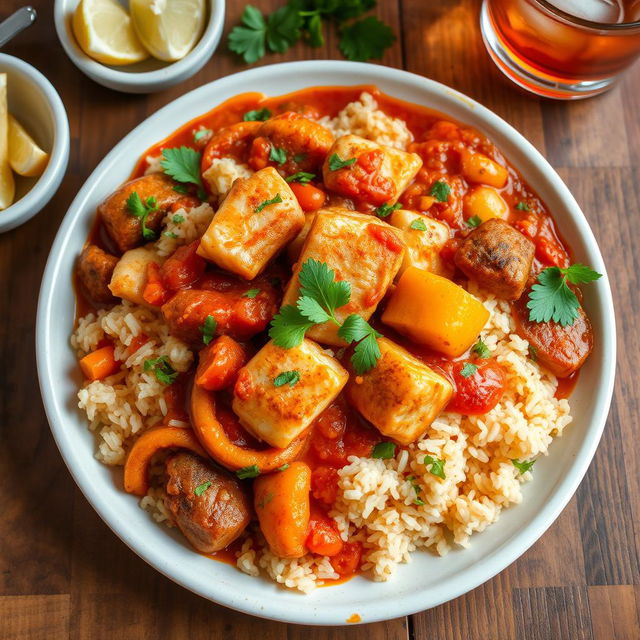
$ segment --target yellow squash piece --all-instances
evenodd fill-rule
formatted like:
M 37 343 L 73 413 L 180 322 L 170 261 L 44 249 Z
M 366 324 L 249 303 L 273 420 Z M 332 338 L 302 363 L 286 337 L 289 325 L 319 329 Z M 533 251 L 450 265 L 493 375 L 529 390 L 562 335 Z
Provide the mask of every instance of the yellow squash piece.
M 456 357 L 462 354 L 476 341 L 477 337 L 489 318 L 489 313 L 483 304 L 461 287 L 444 277 L 410 266 L 401 277 L 382 317 L 382 321 L 415 341 L 451 357 Z
M 118 66 L 133 64 L 145 59 L 150 55 L 142 45 L 133 28 L 130 16 L 117 0 L 81 0 L 73 15 L 72 27 L 76 38 L 79 45 L 86 54 L 97 61 L 105 64 Z
M 13 116 L 9 115 L 8 120 L 8 138 L 9 160 L 11 167 L 17 174 L 28 177 L 33 177 L 40 176 L 43 172 L 47 165 L 49 160 L 49 154 L 42 150 L 17 120 Z
M 7 209 L 13 202 L 15 194 L 15 186 L 13 174 L 9 163 L 8 142 L 8 116 L 7 93 L 7 74 L 2 73 L 0 76 L 0 210 Z
M 155 58 L 165 61 L 177 61 L 186 56 L 195 47 L 203 32 L 206 20 L 206 11 L 205 0 L 130 0 L 130 11 L 134 28 L 143 45 Z

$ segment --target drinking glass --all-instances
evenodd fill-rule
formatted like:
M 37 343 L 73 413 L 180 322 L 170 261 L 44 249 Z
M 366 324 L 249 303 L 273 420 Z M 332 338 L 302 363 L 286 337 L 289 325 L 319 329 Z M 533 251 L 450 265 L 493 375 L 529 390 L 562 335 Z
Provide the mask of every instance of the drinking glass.
M 481 30 L 486 47 L 494 62 L 503 73 L 518 85 L 538 95 L 559 99 L 577 99 L 596 95 L 608 89 L 625 69 L 631 65 L 640 53 L 640 0 L 483 0 L 481 12 Z

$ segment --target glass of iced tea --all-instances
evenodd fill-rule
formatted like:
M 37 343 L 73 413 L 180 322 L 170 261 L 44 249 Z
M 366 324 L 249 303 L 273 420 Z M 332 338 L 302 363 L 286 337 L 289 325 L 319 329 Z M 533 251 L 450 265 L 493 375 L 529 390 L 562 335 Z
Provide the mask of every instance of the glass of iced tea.
M 481 28 L 486 47 L 497 66 L 513 81 L 528 90 L 542 96 L 561 99 L 583 98 L 601 93 L 611 86 L 616 79 L 640 54 L 640 0 L 483 0 L 481 15 Z

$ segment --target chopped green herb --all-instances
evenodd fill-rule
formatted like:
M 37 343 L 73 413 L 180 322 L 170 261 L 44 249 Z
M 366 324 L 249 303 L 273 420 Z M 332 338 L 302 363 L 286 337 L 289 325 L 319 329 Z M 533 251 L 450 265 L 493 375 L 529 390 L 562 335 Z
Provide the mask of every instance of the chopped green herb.
M 175 214 L 172 218 L 172 222 L 175 224 L 179 224 L 185 221 L 185 217 L 179 214 Z
M 243 121 L 265 121 L 272 117 L 272 113 L 267 107 L 256 110 L 251 110 L 245 113 L 243 117 Z
M 290 465 L 287 463 L 285 463 L 285 464 L 277 468 L 278 471 L 283 471 L 289 468 Z
M 300 373 L 296 370 L 291 370 L 280 373 L 273 381 L 275 387 L 279 387 L 283 386 L 288 383 L 290 387 L 295 386 L 300 379 Z
M 305 152 L 301 152 L 296 154 L 295 154 L 293 158 L 294 162 L 298 164 L 302 163 L 307 157 L 308 154 Z
M 212 134 L 212 129 L 202 128 L 195 132 L 193 138 L 194 136 L 194 142 L 198 142 L 199 141 L 203 138 Z
M 528 346 L 528 356 L 533 362 L 537 362 L 538 356 L 538 349 L 533 345 L 529 343 Z
M 172 232 L 165 231 L 163 234 L 165 236 L 174 239 L 178 238 L 178 236 L 176 233 Z
M 162 356 L 157 358 L 145 360 L 143 367 L 146 372 L 152 371 L 155 375 L 157 380 L 162 383 L 168 385 L 172 384 L 179 374 L 172 367 L 167 356 Z
M 279 165 L 281 165 L 285 163 L 287 159 L 286 151 L 282 148 L 274 147 L 276 146 L 271 146 L 269 154 L 269 160 L 275 162 Z
M 426 225 L 423 219 L 420 218 L 416 218 L 411 222 L 410 227 L 412 230 L 426 231 L 427 229 Z
M 257 507 L 259 508 L 263 508 L 273 500 L 274 496 L 273 492 L 268 492 L 268 493 L 264 495 L 262 499 L 257 503 Z
M 411 485 L 416 494 L 416 498 L 414 500 L 414 504 L 421 506 L 425 504 L 423 500 L 419 496 L 422 490 L 419 484 L 415 480 L 415 476 L 410 476 L 406 479 L 411 483 Z
M 470 349 L 480 357 L 480 358 L 485 359 L 491 357 L 491 352 L 487 346 L 480 337 L 478 341 L 474 346 Z
M 141 233 L 144 240 L 154 240 L 156 236 L 155 232 L 146 226 L 148 215 L 158 210 L 157 201 L 154 196 L 148 197 L 144 204 L 137 191 L 133 191 L 127 199 L 126 204 L 129 213 L 141 221 Z
M 529 211 L 530 207 L 527 202 L 523 201 L 521 201 L 514 207 L 518 210 L 523 211 Z
M 537 283 L 533 285 L 528 297 L 527 307 L 530 311 L 529 320 L 533 322 L 548 322 L 552 320 L 563 326 L 572 325 L 577 317 L 580 304 L 575 294 L 567 283 L 577 284 L 588 283 L 598 279 L 603 276 L 583 264 L 575 264 L 566 268 L 550 267 L 543 270 L 538 276 Z
M 446 477 L 444 469 L 446 461 L 442 459 L 435 458 L 429 455 L 425 455 L 424 459 L 424 463 L 427 467 L 430 473 L 442 479 L 446 479 Z
M 335 153 L 330 156 L 329 161 L 329 167 L 331 171 L 334 171 L 351 166 L 356 162 L 356 158 L 350 158 L 346 160 L 343 160 Z
M 210 481 L 205 481 L 205 482 L 197 486 L 194 490 L 194 495 L 198 497 L 202 495 L 212 484 L 212 482 Z
M 217 322 L 215 318 L 211 315 L 207 315 L 204 324 L 200 327 L 200 331 L 202 334 L 202 339 L 204 344 L 207 345 L 211 342 L 214 336 L 215 332 L 217 328 Z
M 521 461 L 517 459 L 512 459 L 512 463 L 518 470 L 521 475 L 528 471 L 530 471 L 534 464 L 535 464 L 536 460 L 525 461 Z
M 264 201 L 260 204 L 254 209 L 255 213 L 259 213 L 268 206 L 282 202 L 282 198 L 279 193 L 271 199 Z
M 399 203 L 391 205 L 386 203 L 375 209 L 375 213 L 378 217 L 383 218 L 388 217 L 392 212 L 401 208 L 403 206 Z
M 260 470 L 258 466 L 254 464 L 255 465 L 248 466 L 241 468 L 236 471 L 236 476 L 240 479 L 245 479 L 254 478 L 260 475 Z
M 178 193 L 183 194 L 187 194 L 188 190 L 186 186 L 182 184 L 178 184 L 173 186 L 173 190 Z
M 431 187 L 429 194 L 430 195 L 440 202 L 448 202 L 449 195 L 451 191 L 450 186 L 443 180 L 436 180 Z
M 298 308 L 292 305 L 284 305 L 273 319 L 268 333 L 276 345 L 286 349 L 298 346 L 304 338 L 306 331 L 317 323 L 311 321 L 302 314 Z
M 200 172 L 201 158 L 201 153 L 189 147 L 183 146 L 178 148 L 171 148 L 163 149 L 162 153 L 163 159 L 160 163 L 165 173 L 178 182 L 183 183 L 189 183 L 202 187 Z
M 243 297 L 254 299 L 261 291 L 262 290 L 258 288 L 254 288 L 247 291 L 243 294 Z
M 466 362 L 460 371 L 460 375 L 465 378 L 467 378 L 475 374 L 478 370 L 478 366 L 470 362 Z
M 290 183 L 297 182 L 301 184 L 307 184 L 317 176 L 313 173 L 304 172 L 300 171 L 291 175 L 286 178 L 286 182 Z
M 480 216 L 474 215 L 476 216 L 472 216 L 466 220 L 466 223 L 469 227 L 476 228 L 482 224 L 482 220 L 478 217 Z
M 377 444 L 375 446 L 372 453 L 372 458 L 383 459 L 390 459 L 395 456 L 396 444 L 388 441 L 384 441 Z

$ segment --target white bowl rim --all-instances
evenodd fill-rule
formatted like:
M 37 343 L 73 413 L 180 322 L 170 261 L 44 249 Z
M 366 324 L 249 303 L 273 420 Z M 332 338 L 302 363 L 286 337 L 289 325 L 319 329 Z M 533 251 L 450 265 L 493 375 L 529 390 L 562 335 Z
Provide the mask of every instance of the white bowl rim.
M 209 19 L 202 35 L 195 47 L 183 58 L 153 71 L 137 72 L 129 72 L 110 67 L 90 58 L 69 35 L 66 23 L 68 12 L 66 8 L 71 0 L 55 0 L 54 9 L 54 22 L 57 35 L 66 53 L 75 66 L 91 79 L 111 89 L 122 91 L 132 91 L 138 93 L 148 90 L 161 89 L 185 80 L 199 71 L 214 53 L 223 31 L 225 14 L 225 0 L 209 0 Z
M 0 53 L 0 67 L 5 66 L 25 76 L 38 88 L 43 95 L 51 112 L 54 125 L 53 140 L 49 161 L 45 170 L 30 190 L 22 197 L 5 210 L 0 212 L 0 232 L 8 231 L 29 220 L 42 210 L 55 194 L 64 176 L 68 163 L 70 142 L 69 123 L 64 105 L 59 95 L 53 86 L 45 76 L 33 66 L 22 60 L 8 54 Z
M 314 73 L 357 74 L 364 85 L 382 82 L 402 84 L 429 92 L 441 98 L 466 105 L 471 115 L 515 144 L 544 169 L 547 183 L 562 200 L 571 218 L 578 226 L 589 253 L 592 267 L 604 275 L 598 283 L 598 307 L 609 320 L 603 327 L 603 350 L 606 355 L 601 372 L 602 383 L 595 392 L 594 409 L 584 437 L 569 468 L 543 508 L 509 540 L 480 559 L 466 573 L 454 575 L 434 593 L 425 594 L 419 590 L 401 593 L 403 597 L 394 599 L 393 583 L 385 583 L 390 585 L 385 607 L 359 607 L 362 623 L 369 623 L 412 614 L 449 601 L 479 586 L 507 567 L 531 546 L 551 525 L 572 497 L 591 462 L 604 428 L 613 392 L 616 342 L 614 307 L 605 266 L 593 234 L 581 210 L 565 184 L 536 148 L 512 127 L 488 109 L 461 93 L 434 81 L 408 72 L 378 65 L 331 60 L 284 63 L 248 70 L 220 79 L 187 93 L 151 116 L 118 143 L 88 178 L 71 205 L 53 244 L 43 277 L 38 306 L 36 329 L 36 347 L 39 382 L 46 412 L 54 438 L 71 473 L 82 492 L 105 522 L 133 551 L 166 576 L 195 593 L 230 608 L 261 617 L 292 623 L 319 625 L 344 625 L 354 610 L 349 601 L 320 610 L 313 601 L 300 600 L 300 607 L 292 607 L 272 596 L 268 603 L 231 590 L 217 587 L 214 580 L 206 583 L 147 545 L 133 528 L 120 519 L 114 506 L 99 493 L 91 478 L 74 461 L 73 439 L 65 429 L 65 418 L 55 396 L 55 363 L 51 361 L 51 309 L 55 282 L 69 275 L 60 273 L 61 257 L 66 247 L 68 233 L 84 216 L 85 199 L 92 187 L 92 183 L 118 156 L 138 130 L 164 115 L 177 112 L 197 96 L 243 81 L 249 91 L 253 90 L 251 81 L 263 74 L 282 74 L 311 81 L 299 80 L 300 87 L 315 86 Z

